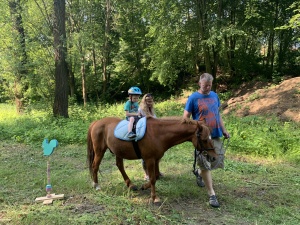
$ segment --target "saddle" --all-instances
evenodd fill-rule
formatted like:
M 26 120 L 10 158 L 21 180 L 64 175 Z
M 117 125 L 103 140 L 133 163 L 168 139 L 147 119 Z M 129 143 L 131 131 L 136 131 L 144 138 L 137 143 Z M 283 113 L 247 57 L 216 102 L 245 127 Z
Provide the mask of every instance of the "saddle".
M 145 134 L 146 130 L 146 117 L 141 117 L 143 118 L 139 119 L 135 126 L 136 135 L 137 136 L 133 138 L 129 138 L 127 137 L 128 133 L 128 127 L 129 121 L 125 120 L 120 121 L 117 125 L 114 130 L 114 136 L 119 139 L 126 141 L 133 141 L 133 140 L 137 141 L 143 138 Z

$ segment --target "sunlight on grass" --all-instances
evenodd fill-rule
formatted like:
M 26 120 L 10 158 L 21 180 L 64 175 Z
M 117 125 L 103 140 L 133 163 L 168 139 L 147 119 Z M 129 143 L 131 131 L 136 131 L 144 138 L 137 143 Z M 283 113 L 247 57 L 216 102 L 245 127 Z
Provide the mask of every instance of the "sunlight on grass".
M 102 106 L 97 109 L 93 107 L 85 109 L 76 106 L 70 109 L 70 119 L 53 118 L 48 112 L 33 109 L 21 116 L 16 115 L 14 107 L 0 103 L 0 156 L 1 160 L 0 169 L 0 223 L 13 224 L 150 224 L 238 224 L 241 220 L 245 224 L 284 224 L 291 225 L 300 223 L 300 219 L 298 215 L 300 200 L 299 188 L 300 184 L 299 168 L 300 156 L 299 145 L 299 125 L 291 123 L 282 123 L 272 118 L 264 118 L 253 116 L 244 118 L 224 117 L 224 121 L 232 136 L 228 145 L 224 170 L 212 170 L 215 191 L 222 207 L 218 209 L 212 209 L 208 204 L 208 197 L 206 189 L 197 186 L 195 177 L 192 172 L 194 160 L 194 148 L 191 143 L 184 143 L 173 147 L 166 152 L 160 163 L 160 169 L 165 175 L 156 182 L 156 190 L 163 203 L 159 208 L 149 204 L 150 190 L 129 191 L 116 165 L 115 156 L 107 151 L 100 166 L 99 181 L 101 191 L 96 191 L 91 186 L 91 180 L 86 162 L 86 135 L 89 124 L 94 120 L 114 114 L 122 118 L 124 113 L 122 105 Z M 49 159 L 51 171 L 51 183 L 56 194 L 65 194 L 65 200 L 55 200 L 52 205 L 46 206 L 34 201 L 36 197 L 45 196 L 47 161 Z M 124 160 L 125 170 L 132 181 L 139 189 L 144 182 L 144 173 L 140 160 Z M 181 116 L 183 109 L 181 103 L 170 101 L 156 104 L 159 116 Z M 44 138 L 59 140 L 59 146 L 49 158 L 43 156 L 41 144 Z
M 16 118 L 17 116 L 16 107 L 14 105 L 6 104 L 0 104 L 0 110 L 1 114 L 0 119 L 2 121 L 8 120 L 10 118 Z

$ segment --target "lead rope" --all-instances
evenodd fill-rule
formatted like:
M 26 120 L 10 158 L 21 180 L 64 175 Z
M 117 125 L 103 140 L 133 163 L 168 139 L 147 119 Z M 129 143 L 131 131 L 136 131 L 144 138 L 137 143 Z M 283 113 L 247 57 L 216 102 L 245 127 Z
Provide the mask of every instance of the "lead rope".
M 196 175 L 196 177 L 198 173 L 196 171 L 196 166 L 197 152 L 197 148 L 195 148 L 194 151 L 194 157 L 193 170 L 194 175 Z
M 194 152 L 194 156 L 193 171 L 194 175 L 198 176 L 198 172 L 196 172 L 196 166 L 197 156 L 201 153 L 199 152 L 198 152 L 197 148 L 199 143 L 198 138 L 199 138 L 199 134 L 197 131 L 197 147 L 195 147 Z
M 225 148 L 224 149 L 224 155 L 228 147 L 230 139 L 230 137 L 227 138 L 227 143 Z M 226 139 L 224 138 L 223 140 L 222 147 L 223 149 L 224 143 Z

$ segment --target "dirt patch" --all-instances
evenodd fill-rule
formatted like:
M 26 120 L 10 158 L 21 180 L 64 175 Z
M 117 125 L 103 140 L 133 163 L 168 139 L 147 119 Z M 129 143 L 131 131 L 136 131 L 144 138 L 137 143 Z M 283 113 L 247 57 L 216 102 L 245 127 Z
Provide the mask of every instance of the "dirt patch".
M 68 209 L 72 211 L 72 213 L 78 214 L 89 213 L 95 214 L 99 212 L 100 211 L 105 210 L 105 207 L 101 205 L 98 205 L 94 203 L 89 201 L 88 198 L 85 197 L 71 196 L 64 202 L 64 206 L 68 207 Z
M 239 89 L 234 91 L 234 96 L 222 105 L 223 111 L 224 114 L 233 113 L 236 115 L 241 117 L 251 115 L 265 115 L 269 116 L 274 115 L 283 121 L 292 121 L 300 123 L 300 77 L 296 77 L 289 79 L 285 80 L 278 85 L 274 85 L 269 83 L 259 82 L 253 82 L 242 85 Z

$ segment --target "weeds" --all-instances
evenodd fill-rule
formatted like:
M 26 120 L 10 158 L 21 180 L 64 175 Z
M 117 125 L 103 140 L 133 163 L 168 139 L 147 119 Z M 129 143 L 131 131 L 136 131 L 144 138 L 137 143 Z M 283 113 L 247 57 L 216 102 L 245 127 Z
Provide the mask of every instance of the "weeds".
M 70 108 L 70 118 L 54 118 L 46 111 L 40 111 L 32 110 L 26 114 L 18 117 L 14 112 L 14 108 L 9 105 L 1 105 L 0 112 L 0 140 L 11 140 L 20 143 L 34 145 L 41 142 L 44 138 L 50 139 L 57 139 L 62 145 L 73 144 L 85 144 L 86 140 L 86 132 L 91 122 L 104 117 L 113 115 L 122 118 L 124 113 L 122 104 L 116 104 L 111 106 L 105 105 L 98 108 L 91 106 L 84 108 L 77 106 Z M 223 116 L 227 128 L 231 134 L 231 150 L 234 152 L 241 152 L 251 155 L 276 158 L 284 157 L 295 162 L 300 162 L 300 133 L 299 124 L 288 122 L 281 122 L 274 118 L 268 118 L 256 116 L 249 116 L 242 118 L 237 118 L 233 116 Z M 156 110 L 158 117 L 169 116 L 181 116 L 183 111 L 183 105 L 174 101 L 164 101 L 156 104 Z
M 47 159 L 42 153 L 42 149 L 6 142 L 0 146 L 1 157 L 0 172 L 0 202 L 1 206 L 0 219 L 8 224 L 115 224 L 242 224 L 269 224 L 298 224 L 300 219 L 297 215 L 300 199 L 298 190 L 300 183 L 299 170 L 297 166 L 272 160 L 259 162 L 259 158 L 249 158 L 245 156 L 239 159 L 228 149 L 224 170 L 213 170 L 214 187 L 222 207 L 214 210 L 207 203 L 208 198 L 205 188 L 198 187 L 192 171 L 193 157 L 193 151 L 191 143 L 185 143 L 178 145 L 167 151 L 160 164 L 165 176 L 156 183 L 157 192 L 163 201 L 162 207 L 149 206 L 150 190 L 133 192 L 129 191 L 124 182 L 120 173 L 115 165 L 115 158 L 110 152 L 106 153 L 100 167 L 100 179 L 101 191 L 96 191 L 91 188 L 91 182 L 85 162 L 86 155 L 84 146 L 78 145 L 59 146 L 50 157 L 51 177 L 51 183 L 56 194 L 65 194 L 65 200 L 55 200 L 52 205 L 44 205 L 40 203 L 35 203 L 34 199 L 45 195 Z M 140 160 L 125 160 L 125 169 L 132 181 L 140 187 L 143 182 L 143 172 Z
M 207 194 L 205 188 L 199 188 L 192 173 L 193 157 L 193 149 L 190 142 L 175 146 L 167 151 L 160 164 L 164 177 L 156 183 L 157 191 L 163 202 L 161 207 L 154 207 L 148 203 L 150 190 L 131 192 L 125 185 L 120 173 L 115 165 L 115 158 L 108 150 L 100 166 L 100 181 L 101 191 L 97 192 L 91 188 L 91 182 L 86 163 L 86 134 L 89 124 L 94 120 L 111 115 L 122 117 L 124 113 L 121 105 L 82 108 L 75 106 L 71 109 L 69 119 L 51 117 L 47 111 L 33 110 L 21 116 L 16 115 L 12 106 L 0 104 L 0 160 L 0 224 L 125 224 L 260 224 L 299 224 L 300 187 L 299 164 L 300 160 L 299 139 L 299 125 L 288 122 L 282 123 L 273 118 L 266 118 L 255 116 L 240 118 L 229 116 L 223 117 L 231 136 L 226 155 L 225 169 L 213 171 L 214 187 L 222 207 L 214 211 L 207 203 Z M 51 183 L 56 194 L 65 194 L 65 200 L 55 200 L 52 205 L 46 206 L 34 202 L 34 199 L 45 195 L 46 177 L 46 159 L 42 153 L 41 144 L 44 138 L 59 140 L 59 146 L 50 157 L 51 173 Z M 182 116 L 183 106 L 175 101 L 156 103 L 158 116 Z M 140 187 L 143 183 L 143 173 L 140 160 L 125 161 L 125 169 L 132 181 Z

